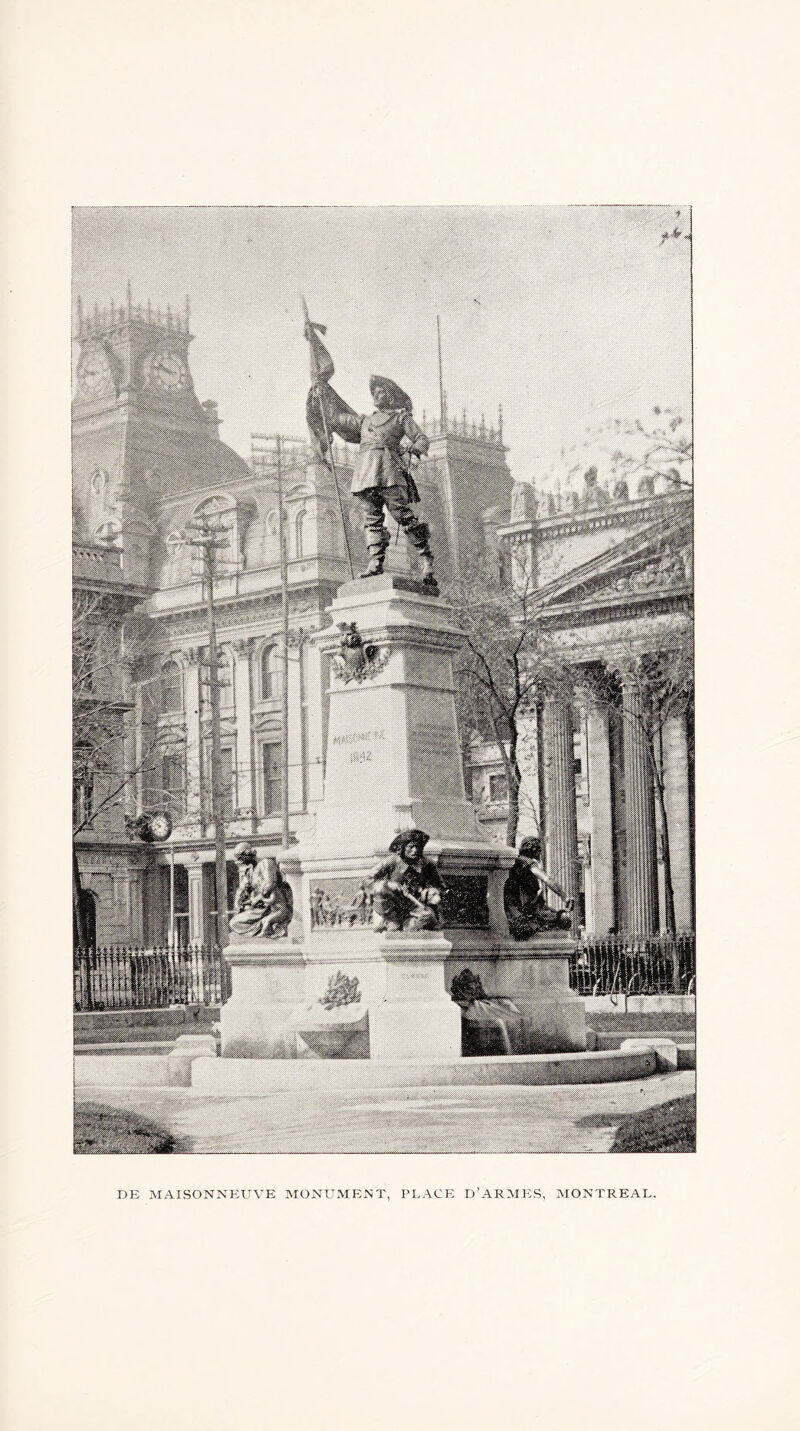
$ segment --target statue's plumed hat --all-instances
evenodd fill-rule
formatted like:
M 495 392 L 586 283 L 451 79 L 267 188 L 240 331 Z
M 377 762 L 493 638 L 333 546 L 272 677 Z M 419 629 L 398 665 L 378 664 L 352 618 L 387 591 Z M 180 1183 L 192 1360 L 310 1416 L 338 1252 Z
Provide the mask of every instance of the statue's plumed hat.
M 531 836 L 521 839 L 519 847 L 519 854 L 530 859 L 539 860 L 541 853 L 541 840 L 535 836 Z
M 423 849 L 431 837 L 427 833 L 417 828 L 409 828 L 398 833 L 392 840 L 389 846 L 390 853 L 401 854 L 410 843 L 416 843 Z
M 408 394 L 396 383 L 392 380 L 379 375 L 371 375 L 369 383 L 370 391 L 374 399 L 376 387 L 382 387 L 388 395 L 389 407 L 412 411 L 412 401 Z
M 257 851 L 254 845 L 246 841 L 240 843 L 235 847 L 234 856 L 237 861 L 245 857 L 257 857 Z

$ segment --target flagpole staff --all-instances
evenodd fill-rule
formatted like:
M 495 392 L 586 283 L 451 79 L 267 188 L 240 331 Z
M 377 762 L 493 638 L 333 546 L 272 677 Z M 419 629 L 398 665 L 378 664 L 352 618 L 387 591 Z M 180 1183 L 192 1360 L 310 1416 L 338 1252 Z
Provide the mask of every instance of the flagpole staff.
M 354 567 L 349 542 L 347 527 L 339 485 L 328 424 L 321 393 L 319 393 L 319 404 L 325 432 L 328 451 L 340 513 L 347 557 L 351 579 L 355 579 Z
M 318 391 L 317 396 L 325 434 L 327 448 L 340 514 L 347 558 L 351 579 L 355 580 L 355 575 L 346 522 L 333 451 L 329 427 L 321 391 Z M 312 370 L 312 381 L 316 384 L 319 380 L 319 370 L 312 340 L 312 328 L 305 299 L 301 294 L 304 317 L 304 333 L 309 342 Z

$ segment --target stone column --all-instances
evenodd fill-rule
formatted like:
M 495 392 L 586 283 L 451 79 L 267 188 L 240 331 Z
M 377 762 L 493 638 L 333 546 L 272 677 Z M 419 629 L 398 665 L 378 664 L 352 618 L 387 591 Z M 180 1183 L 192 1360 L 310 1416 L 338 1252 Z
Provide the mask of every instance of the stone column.
M 691 929 L 693 924 L 692 895 L 688 752 L 685 715 L 672 715 L 665 720 L 662 730 L 663 772 L 665 801 L 667 812 L 671 873 L 675 906 L 676 927 L 680 930 Z
M 546 808 L 546 856 L 545 867 L 549 876 L 564 888 L 568 895 L 575 900 L 578 890 L 578 864 L 572 709 L 570 703 L 560 697 L 549 696 L 545 699 L 543 716 L 545 804 Z
M 592 930 L 598 934 L 604 934 L 615 924 L 613 864 L 613 828 L 611 794 L 611 768 L 608 713 L 606 706 L 591 693 L 587 693 L 586 704 L 589 806 L 591 819 L 591 862 L 590 873 L 592 893 Z
M 144 900 L 143 886 L 144 870 L 132 870 L 129 875 L 128 902 L 129 936 L 132 943 L 136 945 L 143 945 L 145 937 Z
M 133 790 L 133 813 L 135 814 L 143 808 L 144 759 L 146 736 L 144 725 L 142 685 L 138 682 L 134 689 L 134 717 L 133 760 L 132 769 L 135 773 L 132 784 Z
M 199 863 L 188 867 L 189 923 L 189 941 L 193 943 L 198 942 L 203 942 L 205 933 L 204 920 L 203 881 L 203 865 Z
M 235 695 L 237 770 L 236 803 L 241 819 L 250 822 L 254 830 L 255 804 L 255 785 L 252 712 L 252 668 L 251 655 L 254 643 L 252 638 L 244 638 L 233 643 L 235 655 Z
M 644 717 L 641 693 L 635 680 L 623 675 L 623 751 L 625 786 L 627 843 L 627 872 L 628 894 L 627 928 L 633 934 L 646 934 L 654 931 L 657 923 L 657 893 L 655 871 L 655 848 L 652 768 L 642 724 Z
M 128 662 L 124 668 L 123 690 L 126 701 L 133 693 L 133 720 L 127 720 L 124 727 L 123 748 L 123 776 L 126 781 L 124 792 L 124 805 L 125 815 L 132 820 L 137 816 L 137 780 L 134 774 L 138 769 L 137 752 L 141 719 L 141 690 L 136 681 L 133 663 Z

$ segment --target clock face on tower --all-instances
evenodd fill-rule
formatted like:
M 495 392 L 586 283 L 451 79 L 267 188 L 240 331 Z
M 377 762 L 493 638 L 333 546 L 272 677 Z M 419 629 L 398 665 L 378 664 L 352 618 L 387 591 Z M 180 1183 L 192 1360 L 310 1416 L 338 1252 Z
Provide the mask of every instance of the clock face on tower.
M 169 393 L 178 392 L 186 386 L 188 379 L 188 371 L 185 363 L 179 355 L 171 351 L 163 351 L 155 354 L 151 359 L 149 365 L 149 375 L 151 382 L 165 392 Z
M 77 371 L 78 384 L 81 392 L 90 397 L 95 396 L 108 389 L 112 379 L 112 372 L 108 354 L 100 344 L 84 349 L 79 361 Z

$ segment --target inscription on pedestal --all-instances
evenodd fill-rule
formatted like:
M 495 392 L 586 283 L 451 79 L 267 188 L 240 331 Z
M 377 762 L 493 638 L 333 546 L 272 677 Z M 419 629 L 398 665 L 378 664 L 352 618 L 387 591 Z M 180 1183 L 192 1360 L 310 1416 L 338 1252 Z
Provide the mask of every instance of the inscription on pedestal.
M 461 794 L 461 777 L 455 732 L 450 724 L 428 721 L 419 721 L 412 725 L 410 735 L 413 771 L 416 788 L 432 795 L 457 796 Z
M 331 696 L 331 724 L 328 741 L 328 757 L 326 775 L 326 799 L 338 802 L 357 803 L 365 799 L 371 801 L 392 779 L 393 748 L 390 710 L 386 706 L 386 699 L 376 699 L 376 694 L 357 687 Z

